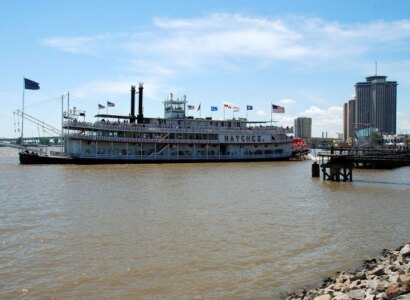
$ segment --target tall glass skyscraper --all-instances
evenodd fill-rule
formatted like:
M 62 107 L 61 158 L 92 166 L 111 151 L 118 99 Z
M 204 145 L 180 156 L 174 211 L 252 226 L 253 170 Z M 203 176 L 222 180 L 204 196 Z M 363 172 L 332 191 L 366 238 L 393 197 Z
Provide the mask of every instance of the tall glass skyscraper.
M 358 82 L 355 86 L 356 90 L 355 97 L 355 130 L 372 127 L 378 128 L 380 133 L 389 134 L 396 134 L 396 128 L 397 92 L 397 81 L 386 81 L 387 76 L 382 76 L 374 75 L 366 78 L 366 82 Z

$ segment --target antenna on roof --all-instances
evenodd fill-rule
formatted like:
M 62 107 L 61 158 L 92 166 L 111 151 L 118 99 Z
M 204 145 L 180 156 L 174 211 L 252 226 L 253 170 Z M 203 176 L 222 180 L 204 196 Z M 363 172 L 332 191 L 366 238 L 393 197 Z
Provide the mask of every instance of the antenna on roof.
M 375 76 L 377 76 L 377 61 L 375 61 Z

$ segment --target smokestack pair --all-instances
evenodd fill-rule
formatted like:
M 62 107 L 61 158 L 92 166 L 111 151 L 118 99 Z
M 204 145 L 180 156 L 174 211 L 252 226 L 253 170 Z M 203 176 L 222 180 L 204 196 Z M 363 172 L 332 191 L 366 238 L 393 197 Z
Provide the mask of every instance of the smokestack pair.
M 139 97 L 138 110 L 138 115 L 139 116 L 135 117 L 135 96 L 136 92 L 135 85 L 131 86 L 131 112 L 130 123 L 135 123 L 136 119 L 138 124 L 142 124 L 144 119 L 143 114 L 143 83 L 139 83 L 138 93 Z

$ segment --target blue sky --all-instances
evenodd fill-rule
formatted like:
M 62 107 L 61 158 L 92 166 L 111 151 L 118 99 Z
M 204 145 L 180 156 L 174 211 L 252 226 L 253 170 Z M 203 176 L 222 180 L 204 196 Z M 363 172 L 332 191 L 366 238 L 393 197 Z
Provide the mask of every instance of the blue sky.
M 323 131 L 332 137 L 342 132 L 343 104 L 354 95 L 354 84 L 375 73 L 375 61 L 378 61 L 378 74 L 398 83 L 398 132 L 410 132 L 410 1 L 303 1 L 220 1 L 44 1 L 0 0 L 0 137 L 13 137 L 21 135 L 16 129 L 19 123 L 12 112 L 21 109 L 23 77 L 39 82 L 41 89 L 37 91 L 26 90 L 25 94 L 26 112 L 57 127 L 61 126 L 61 95 L 70 92 L 70 105 L 87 111 L 87 119 L 91 121 L 96 113 L 98 104 L 105 104 L 107 100 L 117 105 L 108 112 L 118 114 L 128 114 L 130 109 L 130 86 L 143 81 L 145 89 L 144 115 L 152 117 L 164 116 L 162 102 L 171 92 L 178 98 L 186 94 L 189 104 L 202 107 L 202 117 L 210 115 L 210 106 L 218 106 L 219 110 L 212 113 L 213 118 L 223 118 L 223 103 L 230 103 L 241 108 L 235 117 L 244 117 L 246 104 L 255 108 L 247 114 L 250 120 L 271 120 L 270 103 L 286 107 L 286 114 L 274 114 L 273 118 L 279 125 L 292 126 L 295 118 L 301 116 L 312 117 L 312 134 L 319 137 Z M 43 135 L 42 128 L 25 123 L 25 136 Z

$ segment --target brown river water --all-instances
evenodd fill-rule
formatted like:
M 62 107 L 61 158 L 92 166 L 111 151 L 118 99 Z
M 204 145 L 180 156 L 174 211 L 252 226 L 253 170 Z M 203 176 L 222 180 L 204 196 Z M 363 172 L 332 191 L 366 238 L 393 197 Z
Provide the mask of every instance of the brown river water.
M 282 293 L 307 286 L 320 284 L 322 277 L 333 275 L 337 270 L 353 269 L 361 264 L 362 260 L 377 254 L 384 248 L 394 248 L 410 239 L 410 167 L 388 170 L 354 170 L 352 183 L 334 183 L 311 177 L 311 161 L 293 162 L 178 164 L 80 166 L 74 165 L 25 166 L 19 164 L 16 149 L 0 148 L 0 299 L 280 299 Z

